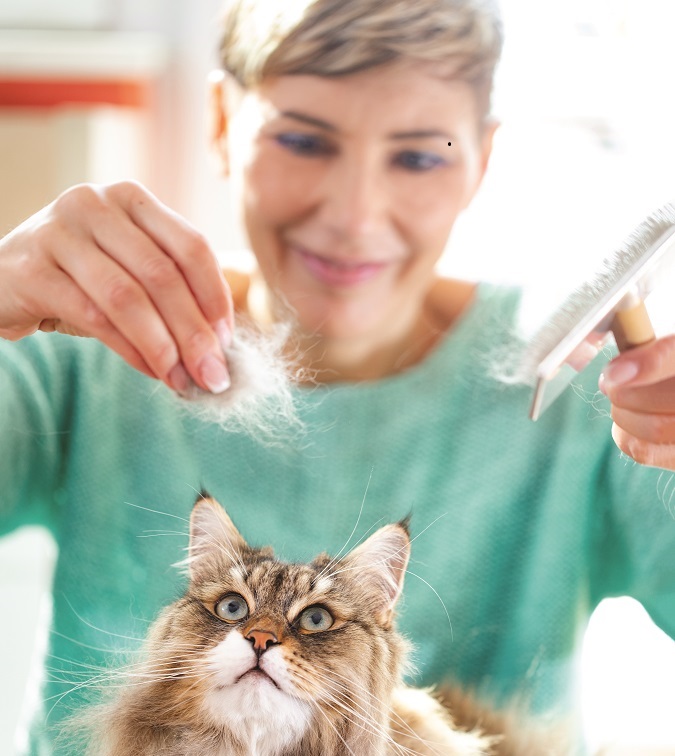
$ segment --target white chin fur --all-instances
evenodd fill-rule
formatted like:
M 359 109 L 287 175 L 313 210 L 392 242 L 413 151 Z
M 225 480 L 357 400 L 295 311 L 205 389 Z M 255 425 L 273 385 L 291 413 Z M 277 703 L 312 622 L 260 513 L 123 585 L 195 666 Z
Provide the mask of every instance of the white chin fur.
M 281 651 L 275 648 L 265 653 L 263 666 L 279 686 L 261 676 L 239 678 L 255 665 L 256 656 L 249 642 L 237 631 L 233 631 L 209 653 L 209 665 L 212 671 L 213 688 L 206 698 L 205 703 L 208 716 L 216 726 L 227 727 L 237 739 L 250 744 L 251 752 L 263 756 L 274 756 L 298 741 L 307 730 L 311 716 L 311 705 L 281 690 L 288 684 L 288 675 Z

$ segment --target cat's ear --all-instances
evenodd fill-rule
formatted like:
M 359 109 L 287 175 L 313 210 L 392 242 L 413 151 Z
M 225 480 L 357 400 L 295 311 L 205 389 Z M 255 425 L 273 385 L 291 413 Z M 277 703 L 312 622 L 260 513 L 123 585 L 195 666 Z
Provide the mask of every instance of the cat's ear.
M 380 529 L 346 556 L 343 561 L 361 587 L 365 588 L 369 594 L 370 604 L 379 621 L 385 626 L 390 626 L 393 616 L 393 610 L 402 590 L 404 578 L 410 554 L 410 539 L 407 521 L 396 524 L 388 525 Z
M 198 577 L 215 565 L 221 566 L 238 561 L 242 549 L 247 549 L 247 544 L 221 505 L 214 499 L 202 493 L 195 503 L 190 520 L 189 558 L 187 560 L 192 578 Z

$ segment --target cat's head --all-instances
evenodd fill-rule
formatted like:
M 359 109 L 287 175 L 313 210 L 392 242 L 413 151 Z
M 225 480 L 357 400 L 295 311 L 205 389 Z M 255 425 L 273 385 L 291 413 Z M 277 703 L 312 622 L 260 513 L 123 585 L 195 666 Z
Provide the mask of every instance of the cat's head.
M 213 498 L 199 497 L 190 520 L 189 566 L 190 584 L 184 597 L 166 610 L 153 634 L 152 649 L 163 659 L 171 658 L 174 669 L 185 665 L 185 696 L 191 696 L 195 707 L 216 726 L 228 727 L 246 738 L 246 729 L 260 717 L 277 738 L 297 739 L 315 721 L 330 722 L 334 730 L 342 720 L 384 722 L 392 689 L 398 682 L 405 645 L 392 627 L 394 607 L 400 594 L 411 547 L 406 522 L 384 526 L 345 556 L 334 559 L 322 554 L 309 564 L 292 564 L 277 560 L 270 548 L 255 548 L 248 545 L 222 507 Z

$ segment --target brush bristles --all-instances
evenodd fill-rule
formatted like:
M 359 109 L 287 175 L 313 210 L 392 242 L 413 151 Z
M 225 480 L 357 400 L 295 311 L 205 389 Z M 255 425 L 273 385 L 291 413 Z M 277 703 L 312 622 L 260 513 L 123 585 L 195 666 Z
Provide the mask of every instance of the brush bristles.
M 675 203 L 668 203 L 654 212 L 641 222 L 613 254 L 604 259 L 599 269 L 591 279 L 584 282 L 566 298 L 545 324 L 528 339 L 511 359 L 506 360 L 499 371 L 499 379 L 506 383 L 534 385 L 537 379 L 537 370 L 540 364 L 565 337 L 591 314 L 595 306 L 616 287 L 620 286 L 624 280 L 628 282 L 644 264 L 662 245 L 658 243 L 664 233 L 675 228 Z M 645 297 L 647 292 L 641 292 Z

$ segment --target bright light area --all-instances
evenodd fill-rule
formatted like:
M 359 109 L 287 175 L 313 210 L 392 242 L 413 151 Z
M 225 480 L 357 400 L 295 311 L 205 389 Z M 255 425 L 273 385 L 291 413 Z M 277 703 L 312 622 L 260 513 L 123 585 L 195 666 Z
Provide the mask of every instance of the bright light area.
M 658 0 L 589 0 L 561 3 L 550 0 L 503 0 L 506 42 L 495 93 L 495 112 L 503 124 L 497 134 L 491 165 L 481 192 L 454 231 L 443 268 L 452 274 L 529 284 L 541 290 L 544 301 L 568 292 L 653 209 L 675 198 L 675 110 L 670 96 L 675 60 L 671 34 L 675 24 L 675 4 Z
M 583 659 L 583 688 L 582 696 L 587 738 L 594 751 L 601 746 L 632 747 L 635 754 L 644 754 L 646 748 L 669 749 L 661 752 L 675 754 L 675 643 L 653 624 L 643 607 L 632 598 L 605 599 L 593 616 L 585 639 Z

